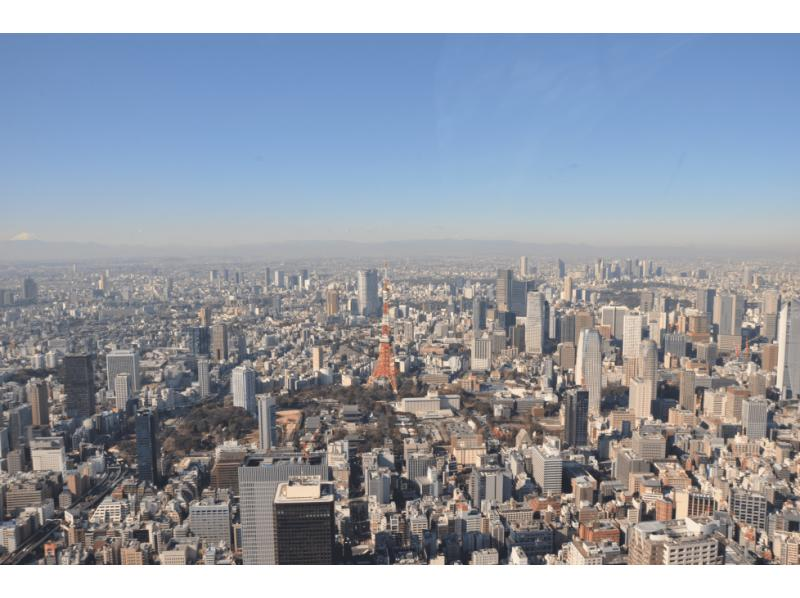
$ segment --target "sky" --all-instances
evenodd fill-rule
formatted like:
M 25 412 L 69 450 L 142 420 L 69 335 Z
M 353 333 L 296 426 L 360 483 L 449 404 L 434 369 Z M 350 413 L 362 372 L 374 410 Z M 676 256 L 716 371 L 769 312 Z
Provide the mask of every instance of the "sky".
M 0 238 L 29 237 L 49 241 L 89 241 L 108 244 L 216 246 L 294 240 L 504 239 L 546 243 L 683 245 L 687 244 L 800 245 L 800 36 L 499 35 L 495 36 L 234 35 L 50 36 L 0 35 Z

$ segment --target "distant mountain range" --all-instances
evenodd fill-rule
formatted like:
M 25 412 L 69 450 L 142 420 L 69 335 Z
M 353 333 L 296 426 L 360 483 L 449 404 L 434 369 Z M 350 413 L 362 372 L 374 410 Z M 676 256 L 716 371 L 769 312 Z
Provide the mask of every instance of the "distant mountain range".
M 417 240 L 376 242 L 330 241 L 291 241 L 211 247 L 207 246 L 163 246 L 109 245 L 75 242 L 50 242 L 38 240 L 26 240 L 0 241 L 0 262 L 10 263 L 29 262 L 61 262 L 166 258 L 190 259 L 205 258 L 231 258 L 273 260 L 277 259 L 352 258 L 399 258 L 492 256 L 511 257 L 526 255 L 533 257 L 570 259 L 600 257 L 612 258 L 643 257 L 658 259 L 673 258 L 738 258 L 797 257 L 800 252 L 799 248 L 779 247 L 769 248 L 755 247 L 673 246 L 596 246 L 580 244 L 543 244 L 503 240 L 429 239 Z

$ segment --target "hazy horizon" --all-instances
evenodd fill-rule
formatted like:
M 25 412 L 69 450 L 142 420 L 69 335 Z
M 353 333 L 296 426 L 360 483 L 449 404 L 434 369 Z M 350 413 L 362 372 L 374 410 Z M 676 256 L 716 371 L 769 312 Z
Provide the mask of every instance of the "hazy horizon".
M 296 241 L 411 241 L 437 239 L 514 239 L 520 242 L 679 247 L 797 247 L 795 224 L 800 218 L 800 71 L 793 67 L 800 45 L 797 35 L 138 35 L 9 35 L 0 37 L 0 75 L 5 93 L 0 97 L 0 193 L 4 206 L 0 240 L 24 235 L 50 242 L 88 242 L 117 246 L 215 246 Z

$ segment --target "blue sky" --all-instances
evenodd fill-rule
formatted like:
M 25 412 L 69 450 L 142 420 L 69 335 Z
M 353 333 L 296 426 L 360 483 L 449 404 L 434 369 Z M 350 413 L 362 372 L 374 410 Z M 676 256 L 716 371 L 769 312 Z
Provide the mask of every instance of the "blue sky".
M 797 244 L 800 201 L 800 36 L 180 36 L 0 36 L 0 239 L 25 231 L 41 239 L 147 244 L 225 244 L 276 240 L 462 238 L 607 244 Z

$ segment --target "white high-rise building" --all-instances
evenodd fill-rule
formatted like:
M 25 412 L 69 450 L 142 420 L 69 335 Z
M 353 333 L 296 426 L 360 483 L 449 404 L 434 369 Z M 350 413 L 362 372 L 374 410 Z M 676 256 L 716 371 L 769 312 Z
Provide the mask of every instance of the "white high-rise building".
M 545 336 L 545 302 L 543 294 L 539 292 L 529 292 L 527 295 L 527 313 L 525 323 L 525 349 L 527 353 L 534 354 L 539 354 L 543 353 Z
M 39 437 L 32 440 L 30 444 L 32 467 L 33 471 L 58 471 L 62 472 L 66 471 L 66 456 L 64 442 L 62 438 L 58 437 Z
M 624 315 L 623 346 L 623 350 L 622 354 L 624 359 L 635 359 L 639 357 L 640 348 L 642 337 L 642 314 L 634 313 Z
M 595 415 L 600 414 L 602 383 L 602 343 L 600 335 L 596 329 L 584 329 L 580 334 L 576 363 L 576 384 L 585 388 L 589 393 L 589 415 Z
M 744 399 L 742 403 L 742 425 L 744 434 L 751 440 L 757 440 L 766 437 L 768 419 L 769 401 L 762 396 L 755 396 Z
M 781 397 L 796 397 L 800 392 L 800 300 L 794 299 L 785 303 L 780 313 L 778 328 L 778 346 L 777 387 L 781 390 Z
M 209 396 L 210 392 L 210 384 L 209 359 L 198 359 L 197 364 L 199 389 L 200 397 L 205 398 Z
M 108 353 L 106 360 L 108 386 L 113 387 L 117 374 L 125 373 L 130 374 L 131 390 L 136 393 L 140 388 L 139 356 L 137 352 L 132 350 L 115 350 Z
M 126 373 L 122 373 L 117 375 L 114 380 L 114 384 L 115 406 L 118 411 L 123 412 L 126 410 L 127 402 L 131 397 L 131 379 L 130 375 Z
M 473 339 L 471 349 L 471 370 L 477 372 L 485 372 L 491 368 L 492 358 L 492 346 L 490 337 L 485 337 Z
M 653 340 L 648 339 L 641 341 L 636 371 L 636 385 L 632 380 L 630 390 L 631 404 L 637 419 L 648 419 L 652 413 L 652 405 L 657 397 L 658 369 L 658 348 Z
M 553 437 L 547 437 L 541 446 L 534 446 L 531 450 L 532 471 L 534 480 L 541 490 L 544 495 L 561 493 L 562 481 L 563 461 L 560 450 L 560 443 L 558 439 Z
M 371 316 L 376 316 L 380 314 L 380 304 L 378 290 L 378 274 L 376 270 L 372 269 L 358 271 L 358 307 L 360 315 Z
M 255 371 L 251 368 L 244 365 L 235 367 L 232 374 L 231 382 L 234 406 L 244 408 L 251 414 L 255 416 L 257 411 L 255 395 Z
M 277 407 L 275 398 L 269 395 L 261 395 L 257 397 L 259 436 L 259 448 L 263 450 L 269 450 L 275 447 L 277 442 L 276 433 L 276 413 Z

